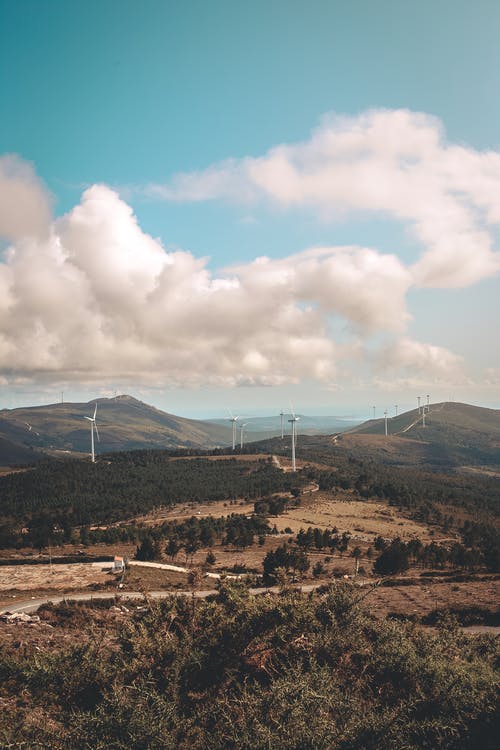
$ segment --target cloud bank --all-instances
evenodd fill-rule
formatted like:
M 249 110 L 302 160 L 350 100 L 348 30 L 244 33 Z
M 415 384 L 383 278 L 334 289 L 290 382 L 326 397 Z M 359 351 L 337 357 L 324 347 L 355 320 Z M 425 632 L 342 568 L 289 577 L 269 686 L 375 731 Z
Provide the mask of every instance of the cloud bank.
M 200 172 L 179 174 L 167 185 L 149 185 L 146 192 L 170 201 L 195 201 L 221 199 L 246 203 L 264 201 L 286 209 L 304 208 L 315 211 L 324 219 L 338 219 L 353 213 L 372 213 L 405 223 L 423 249 L 411 269 L 414 284 L 430 287 L 465 287 L 500 270 L 500 254 L 494 251 L 491 229 L 500 223 L 500 153 L 482 152 L 446 141 L 440 121 L 430 116 L 405 110 L 373 110 L 356 117 L 327 117 L 307 142 L 274 147 L 261 157 L 225 161 Z
M 500 185 L 500 154 L 482 154 L 444 143 L 439 124 L 431 118 L 406 112 L 372 112 L 355 119 L 328 119 L 307 143 L 276 147 L 263 157 L 225 162 L 201 173 L 177 176 L 170 185 L 149 188 L 169 200 L 237 199 L 244 202 L 268 200 L 287 208 L 309 207 L 329 218 L 352 212 L 378 211 L 408 223 L 424 247 L 422 255 L 408 267 L 398 257 L 369 247 L 351 246 L 311 248 L 279 259 L 262 258 L 212 274 L 205 261 L 184 250 L 167 252 L 160 241 L 143 232 L 130 206 L 106 185 L 94 185 L 84 192 L 79 203 L 62 218 L 52 217 L 50 196 L 29 165 L 12 156 L 0 158 L 0 235 L 6 238 L 0 270 L 0 378 L 5 382 L 21 379 L 110 383 L 114 381 L 186 387 L 202 385 L 276 385 L 310 379 L 331 385 L 354 378 L 359 369 L 370 369 L 375 377 L 405 377 L 405 373 L 443 380 L 462 378 L 462 359 L 444 348 L 413 340 L 406 334 L 410 318 L 405 301 L 409 288 L 417 285 L 462 286 L 496 272 L 499 263 L 486 227 L 500 222 L 500 211 L 493 195 Z

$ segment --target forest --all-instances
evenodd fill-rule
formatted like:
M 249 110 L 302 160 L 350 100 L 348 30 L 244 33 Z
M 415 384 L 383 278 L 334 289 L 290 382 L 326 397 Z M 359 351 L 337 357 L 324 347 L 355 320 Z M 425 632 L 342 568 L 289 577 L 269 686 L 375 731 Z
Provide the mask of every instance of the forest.
M 374 497 L 386 500 L 389 504 L 409 510 L 419 520 L 432 520 L 441 524 L 443 520 L 443 508 L 462 508 L 476 515 L 500 516 L 500 477 L 486 473 L 464 474 L 451 467 L 436 466 L 433 470 L 428 466 L 415 467 L 399 466 L 366 456 L 359 456 L 351 449 L 332 444 L 331 440 L 323 436 L 300 436 L 300 446 L 296 453 L 305 464 L 304 471 L 311 480 L 318 481 L 321 489 L 355 489 L 362 498 Z M 252 444 L 246 447 L 247 452 L 253 450 L 258 453 L 268 451 L 280 455 L 289 455 L 289 446 L 276 439 Z
M 28 523 L 30 519 L 42 513 L 49 516 L 54 523 L 71 526 L 108 523 L 129 518 L 161 506 L 169 506 L 185 502 L 209 502 L 239 498 L 256 499 L 274 492 L 287 492 L 302 484 L 304 480 L 298 475 L 286 474 L 274 466 L 271 460 L 238 461 L 233 457 L 214 461 L 202 457 L 176 458 L 166 451 L 146 450 L 103 456 L 94 464 L 80 460 L 47 460 L 29 470 L 0 477 L 0 516 L 6 521 Z
M 430 631 L 409 623 L 374 619 L 369 615 L 370 594 L 341 581 L 306 596 L 284 584 L 279 595 L 250 596 L 243 585 L 225 581 L 208 601 L 172 597 L 158 603 L 147 600 L 125 607 L 110 605 L 97 610 L 81 605 L 49 605 L 39 612 L 43 623 L 50 624 L 51 645 L 4 646 L 0 659 L 0 698 L 2 702 L 1 747 L 61 750 L 218 750 L 236 748 L 243 750 L 447 750 L 495 750 L 498 746 L 498 644 L 493 636 L 465 636 L 449 616 Z

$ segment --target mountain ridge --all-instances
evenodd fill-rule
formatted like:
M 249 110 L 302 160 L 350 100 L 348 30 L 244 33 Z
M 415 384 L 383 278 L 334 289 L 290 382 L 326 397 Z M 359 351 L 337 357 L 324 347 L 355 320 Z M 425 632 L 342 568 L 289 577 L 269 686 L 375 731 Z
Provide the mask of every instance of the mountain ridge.
M 97 403 L 97 423 L 100 440 L 97 444 L 99 452 L 148 448 L 212 448 L 230 443 L 232 430 L 225 427 L 180 417 L 160 410 L 128 395 L 122 395 L 111 398 L 99 398 L 86 402 L 66 402 L 0 411 L 0 438 L 24 448 L 48 451 L 52 450 L 88 453 L 90 444 L 89 427 L 84 418 L 92 414 Z M 2 463 L 2 454 L 0 450 L 0 463 Z

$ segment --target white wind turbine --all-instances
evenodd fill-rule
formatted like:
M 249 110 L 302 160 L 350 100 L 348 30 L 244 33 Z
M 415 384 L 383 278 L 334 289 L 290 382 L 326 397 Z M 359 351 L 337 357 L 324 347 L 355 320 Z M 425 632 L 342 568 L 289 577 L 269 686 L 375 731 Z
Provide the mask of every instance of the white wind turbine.
M 233 452 L 235 450 L 236 440 L 236 423 L 239 418 L 239 416 L 234 416 L 230 410 L 228 410 L 230 415 L 230 420 L 228 420 L 232 422 L 232 448 Z
M 98 441 L 100 440 L 96 422 L 97 403 L 96 403 L 93 417 L 85 416 L 84 418 L 90 421 L 91 439 L 91 458 L 92 462 L 95 462 L 94 435 L 94 429 L 96 434 Z
M 240 449 L 244 448 L 243 447 L 243 439 L 244 427 L 248 426 L 247 425 L 247 423 L 242 423 L 240 426 Z
M 281 419 L 281 438 L 283 441 L 284 435 L 284 414 L 283 410 L 282 410 L 279 415 Z
M 295 456 L 296 440 L 296 423 L 299 419 L 299 417 L 296 417 L 292 406 L 291 405 L 292 418 L 287 421 L 291 424 L 291 432 L 292 454 L 292 471 L 295 472 L 296 470 L 296 460 Z

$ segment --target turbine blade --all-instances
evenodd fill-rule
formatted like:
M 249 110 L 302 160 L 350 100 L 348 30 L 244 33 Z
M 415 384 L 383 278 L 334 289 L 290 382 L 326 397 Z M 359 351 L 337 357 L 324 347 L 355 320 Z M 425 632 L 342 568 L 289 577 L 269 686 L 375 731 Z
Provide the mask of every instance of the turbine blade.
M 100 443 L 100 439 L 98 430 L 97 425 L 94 419 L 94 426 L 97 438 L 97 439 Z
M 95 420 L 92 417 L 84 416 L 84 418 L 92 422 Z
M 95 421 L 97 409 L 97 402 L 95 405 L 94 417 L 93 418 Z

